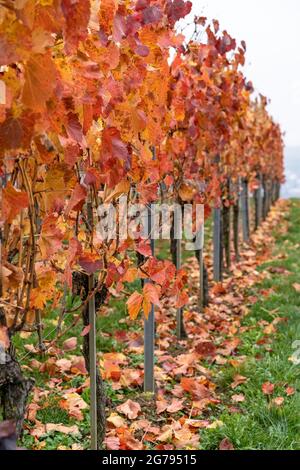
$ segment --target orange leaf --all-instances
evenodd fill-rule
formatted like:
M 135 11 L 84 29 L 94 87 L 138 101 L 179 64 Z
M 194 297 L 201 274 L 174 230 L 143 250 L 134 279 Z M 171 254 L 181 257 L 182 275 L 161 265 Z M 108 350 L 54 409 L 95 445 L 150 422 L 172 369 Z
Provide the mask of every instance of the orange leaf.
M 135 320 L 140 312 L 143 301 L 143 295 L 137 292 L 134 292 L 129 298 L 126 303 L 128 309 L 129 315 L 131 320 Z
M 155 286 L 155 285 L 151 283 L 148 283 L 144 285 L 143 290 L 143 311 L 146 318 L 148 318 L 149 315 L 151 310 L 151 304 L 159 306 L 160 305 L 159 296 L 159 288 Z
M 7 186 L 2 192 L 2 217 L 5 222 L 11 223 L 14 219 L 22 210 L 28 207 L 28 197 L 26 192 L 19 191 L 14 188 L 10 181 Z
M 35 111 L 43 111 L 46 107 L 46 102 L 53 94 L 56 83 L 56 70 L 51 55 L 50 51 L 46 54 L 33 54 L 26 63 L 25 70 L 25 81 L 22 98 L 25 106 Z

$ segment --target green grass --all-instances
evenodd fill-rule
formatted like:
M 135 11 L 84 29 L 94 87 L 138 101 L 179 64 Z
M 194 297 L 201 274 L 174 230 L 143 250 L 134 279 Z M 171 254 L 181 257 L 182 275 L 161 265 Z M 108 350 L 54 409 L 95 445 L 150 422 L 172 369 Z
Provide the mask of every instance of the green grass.
M 300 283 L 300 259 L 299 255 L 300 233 L 300 201 L 293 201 L 291 211 L 288 217 L 290 226 L 287 235 L 276 235 L 276 249 L 275 254 L 284 253 L 287 258 L 264 264 L 260 269 L 273 266 L 282 267 L 290 271 L 291 275 L 281 274 L 272 274 L 271 278 L 255 288 L 252 293 L 259 295 L 260 290 L 272 287 L 275 292 L 268 297 L 257 302 L 252 308 L 243 325 L 251 328 L 241 336 L 242 344 L 239 350 L 240 354 L 249 356 L 244 365 L 238 369 L 231 367 L 224 367 L 219 371 L 218 382 L 223 404 L 217 408 L 215 412 L 215 418 L 223 422 L 223 426 L 213 429 L 209 429 L 201 432 L 201 449 L 217 449 L 222 439 L 227 438 L 231 441 L 236 449 L 245 450 L 300 450 L 300 365 L 293 364 L 290 359 L 294 352 L 293 343 L 300 339 L 300 296 L 293 287 L 294 283 Z M 287 318 L 278 327 L 278 332 L 270 345 L 270 351 L 262 344 L 256 344 L 264 335 L 262 329 L 257 323 L 261 320 L 271 321 L 276 317 Z M 239 405 L 240 413 L 230 412 L 229 407 L 224 404 L 230 405 L 230 396 L 241 393 L 245 395 L 246 400 Z M 236 373 L 248 377 L 248 382 L 240 386 L 233 392 L 230 387 Z M 267 381 L 276 384 L 274 395 L 270 398 L 263 394 L 261 386 Z M 285 401 L 282 407 L 275 407 L 270 401 L 276 397 L 284 397 Z M 286 396 L 285 386 L 294 387 L 297 392 L 291 397 Z

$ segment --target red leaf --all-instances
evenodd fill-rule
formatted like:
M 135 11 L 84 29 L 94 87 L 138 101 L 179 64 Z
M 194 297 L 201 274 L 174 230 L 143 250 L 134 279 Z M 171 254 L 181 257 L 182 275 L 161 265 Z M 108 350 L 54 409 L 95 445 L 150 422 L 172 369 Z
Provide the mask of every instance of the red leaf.
M 216 348 L 214 344 L 212 342 L 208 341 L 204 341 L 197 343 L 195 347 L 195 351 L 199 354 L 204 357 L 211 357 L 216 355 Z
M 136 247 L 136 251 L 146 257 L 148 257 L 152 255 L 152 251 L 151 246 L 149 240 L 143 240 L 139 242 Z
M 86 273 L 90 275 L 103 268 L 103 263 L 102 259 L 99 259 L 99 255 L 96 254 L 86 253 L 84 255 L 79 258 L 79 263 L 82 268 L 86 271 Z
M 192 8 L 192 4 L 191 1 L 177 0 L 168 0 L 167 2 L 167 6 L 166 10 L 168 15 L 169 20 L 173 26 L 178 20 L 179 20 L 184 17 L 190 13 Z
M 68 118 L 68 122 L 66 128 L 69 138 L 80 144 L 81 142 L 82 144 L 83 136 L 83 132 L 82 127 L 79 121 L 77 114 L 70 112 L 69 111 L 67 118 Z
M 272 395 L 274 391 L 275 385 L 269 382 L 267 382 L 262 385 L 262 390 L 265 395 Z
M 82 207 L 87 196 L 87 192 L 85 188 L 78 183 L 77 184 L 74 189 L 65 212 L 67 217 L 68 217 L 71 211 L 74 210 L 80 210 Z
M 89 334 L 91 327 L 90 323 L 89 325 L 86 326 L 82 331 L 80 335 L 81 336 L 83 337 L 87 335 L 88 334 Z
M 65 41 L 65 48 L 67 53 L 69 54 L 76 51 L 79 41 L 83 41 L 87 35 L 87 30 L 90 17 L 90 0 L 62 0 L 61 4 L 62 11 L 65 18 L 66 24 L 64 33 Z

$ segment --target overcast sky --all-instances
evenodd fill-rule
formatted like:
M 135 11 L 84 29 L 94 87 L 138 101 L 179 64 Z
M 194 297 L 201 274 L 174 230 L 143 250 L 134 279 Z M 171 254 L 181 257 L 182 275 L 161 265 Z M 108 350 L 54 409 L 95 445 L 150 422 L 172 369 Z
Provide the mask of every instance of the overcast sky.
M 193 14 L 219 19 L 222 28 L 238 40 L 245 40 L 247 44 L 247 77 L 252 80 L 256 89 L 263 94 L 268 96 L 271 100 L 270 110 L 275 119 L 281 124 L 286 133 L 285 143 L 289 146 L 300 146 L 300 0 L 191 0 L 193 4 Z

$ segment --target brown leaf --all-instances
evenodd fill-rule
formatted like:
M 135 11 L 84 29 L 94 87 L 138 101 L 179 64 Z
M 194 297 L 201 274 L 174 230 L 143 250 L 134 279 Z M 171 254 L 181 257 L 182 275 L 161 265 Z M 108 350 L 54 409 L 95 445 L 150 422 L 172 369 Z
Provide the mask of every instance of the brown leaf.
M 156 408 L 157 414 L 160 414 L 164 412 L 168 408 L 168 404 L 166 400 L 159 400 L 157 401 L 156 402 Z
M 221 442 L 219 446 L 219 450 L 226 451 L 230 450 L 234 450 L 234 447 L 232 443 L 228 438 L 224 438 Z
M 79 430 L 77 425 L 69 426 L 65 426 L 61 424 L 59 424 L 47 423 L 45 426 L 45 432 L 48 433 L 52 431 L 61 432 L 59 433 L 68 434 L 73 434 L 77 435 L 79 434 Z
M 177 412 L 182 410 L 184 407 L 183 402 L 184 404 L 184 400 L 179 400 L 174 398 L 171 403 L 167 408 L 167 412 L 172 413 L 177 413 Z
M 246 383 L 248 380 L 247 378 L 241 375 L 237 375 L 234 377 L 234 381 L 231 385 L 231 388 L 234 389 L 241 385 L 242 384 Z
M 216 348 L 214 344 L 212 342 L 208 341 L 203 341 L 198 343 L 197 343 L 195 347 L 195 351 L 203 357 L 211 357 L 216 355 Z
M 138 415 L 141 411 L 141 407 L 140 407 L 139 403 L 133 401 L 129 399 L 126 402 L 118 406 L 116 409 L 118 411 L 126 416 L 130 419 L 136 419 Z

